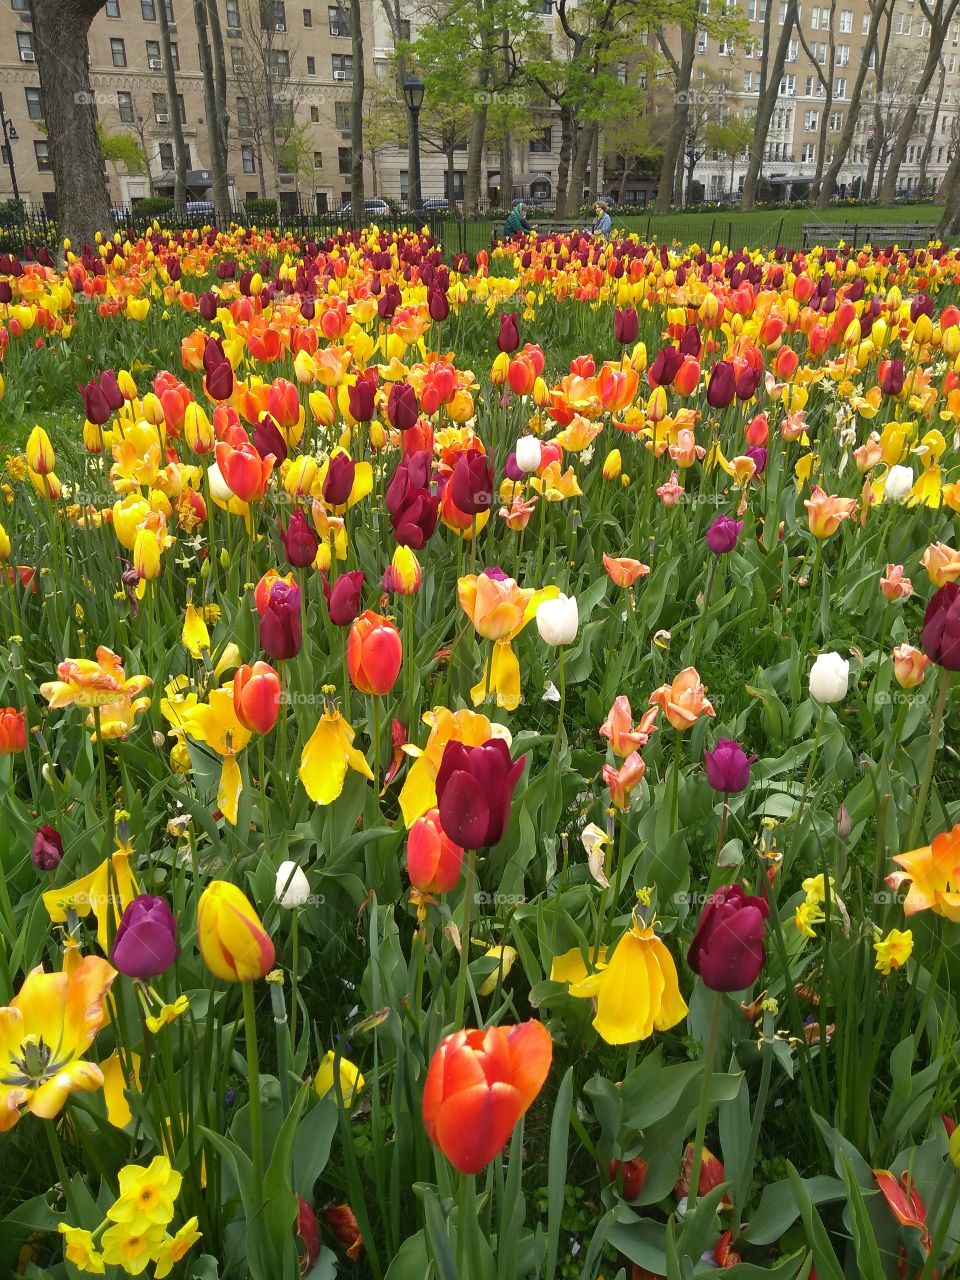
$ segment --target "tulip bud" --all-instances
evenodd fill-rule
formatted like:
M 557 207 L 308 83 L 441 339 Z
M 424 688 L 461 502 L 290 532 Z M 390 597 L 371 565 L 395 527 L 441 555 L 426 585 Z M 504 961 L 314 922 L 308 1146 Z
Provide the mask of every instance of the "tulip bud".
M 36 831 L 31 850 L 31 860 L 38 869 L 46 871 L 52 871 L 56 869 L 62 860 L 64 854 L 62 839 L 57 830 L 51 824 L 43 824 Z
M 54 471 L 55 463 L 55 454 L 48 435 L 42 427 L 36 425 L 29 435 L 26 447 L 27 462 L 30 470 L 40 476 L 48 475 Z
M 413 595 L 418 591 L 422 583 L 423 573 L 415 554 L 409 547 L 397 546 L 390 565 L 384 574 L 382 584 L 385 591 L 404 596 Z
M 884 496 L 889 501 L 899 503 L 909 494 L 914 482 L 914 477 L 911 468 L 900 465 L 893 465 L 887 473 L 884 486 Z
M 610 481 L 618 479 L 622 471 L 622 457 L 619 449 L 614 448 L 609 451 L 604 461 L 602 469 L 602 474 L 604 479 Z
M 279 904 L 288 911 L 304 905 L 310 899 L 310 885 L 304 872 L 294 861 L 286 860 L 279 866 L 276 877 L 275 896 Z
M 339 1085 L 344 1104 L 349 1107 L 353 1105 L 355 1097 L 364 1089 L 365 1081 L 358 1068 L 349 1060 L 341 1056 L 339 1060 Z M 314 1089 L 321 1098 L 335 1090 L 335 1069 L 337 1065 L 337 1055 L 331 1050 L 326 1052 L 318 1068 L 314 1081 Z
M 720 738 L 712 751 L 705 751 L 704 762 L 707 781 L 714 790 L 728 795 L 742 793 L 749 786 L 750 766 L 758 758 L 754 755 L 748 756 L 737 741 Z
M 164 898 L 139 894 L 126 908 L 118 926 L 111 954 L 111 961 L 118 970 L 130 977 L 143 980 L 164 974 L 173 964 L 179 951 L 176 935 L 176 920 Z
M 554 647 L 570 644 L 576 637 L 579 625 L 579 616 L 576 598 L 560 594 L 554 598 L 545 600 L 537 608 L 536 620 L 539 633 L 544 642 Z
M 464 852 L 463 848 L 450 839 L 441 828 L 438 808 L 432 808 L 413 823 L 408 836 L 407 847 L 407 871 L 412 884 L 421 893 L 439 894 L 448 892 L 455 887 L 459 879 Z
M 535 435 L 524 435 L 517 440 L 515 455 L 516 465 L 522 473 L 529 474 L 537 471 L 541 463 L 542 449 L 540 440 Z
M 688 953 L 688 962 L 709 989 L 722 992 L 746 990 L 755 982 L 765 962 L 765 923 L 769 913 L 768 905 L 764 898 L 747 895 L 739 884 L 720 887 L 710 898 L 704 907 Z
M 258 660 L 252 666 L 245 664 L 238 668 L 233 677 L 233 693 L 235 714 L 244 728 L 262 734 L 269 733 L 274 726 L 278 717 L 281 698 L 281 687 L 278 673 L 267 663 Z

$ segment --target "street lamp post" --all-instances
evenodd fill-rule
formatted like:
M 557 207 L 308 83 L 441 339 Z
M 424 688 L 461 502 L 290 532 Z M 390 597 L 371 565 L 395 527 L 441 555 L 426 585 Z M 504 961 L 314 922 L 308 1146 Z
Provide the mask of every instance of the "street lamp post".
M 19 202 L 20 196 L 15 169 L 15 164 L 11 144 L 19 139 L 14 125 L 7 117 L 5 113 L 2 95 L 0 93 L 0 128 L 2 128 L 3 141 L 10 170 L 14 199 Z
M 421 210 L 422 202 L 419 131 L 419 114 L 424 99 L 425 87 L 421 79 L 414 74 L 405 80 L 403 87 L 404 96 L 410 115 L 410 147 L 409 166 L 410 170 L 409 197 L 411 206 L 414 211 Z

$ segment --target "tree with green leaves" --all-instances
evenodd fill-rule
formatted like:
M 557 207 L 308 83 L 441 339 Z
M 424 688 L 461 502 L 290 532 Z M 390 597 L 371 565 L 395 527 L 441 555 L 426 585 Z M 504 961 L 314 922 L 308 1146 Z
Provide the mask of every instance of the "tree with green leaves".
M 105 163 L 118 172 L 122 171 L 127 176 L 149 176 L 149 165 L 146 153 L 137 137 L 130 133 L 122 131 L 109 132 L 98 122 L 98 136 L 101 150 Z
M 708 123 L 705 128 L 706 143 L 709 148 L 718 151 L 730 160 L 730 176 L 729 189 L 732 194 L 734 189 L 736 161 L 750 145 L 754 136 L 754 123 L 751 117 L 731 114 L 722 121 Z

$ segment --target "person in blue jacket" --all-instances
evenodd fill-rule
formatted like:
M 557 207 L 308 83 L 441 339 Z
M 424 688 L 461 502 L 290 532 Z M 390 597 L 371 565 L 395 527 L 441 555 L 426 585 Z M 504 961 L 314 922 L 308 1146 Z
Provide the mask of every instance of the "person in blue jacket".
M 530 224 L 524 217 L 525 207 L 521 200 L 516 200 L 513 205 L 504 222 L 503 234 L 504 238 L 511 238 L 521 231 L 530 232 L 532 228 Z
M 601 199 L 595 203 L 595 219 L 591 231 L 592 235 L 604 238 L 608 237 L 612 229 L 612 220 L 608 210 L 607 202 Z

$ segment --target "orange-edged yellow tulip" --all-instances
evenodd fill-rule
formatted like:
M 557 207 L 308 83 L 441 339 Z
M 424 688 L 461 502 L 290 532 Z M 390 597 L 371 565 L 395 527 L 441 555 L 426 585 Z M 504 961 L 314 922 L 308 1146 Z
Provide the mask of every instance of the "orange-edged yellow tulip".
M 533 590 L 520 588 L 514 579 L 498 574 L 492 575 L 484 572 L 478 575 L 469 575 L 459 579 L 457 585 L 459 602 L 478 633 L 485 638 L 496 641 L 512 637 L 523 627 L 525 610 L 535 594 Z
M 939 589 L 948 583 L 957 581 L 960 576 L 960 552 L 943 542 L 938 542 L 928 546 L 920 560 L 921 566 L 925 568 L 933 585 Z
M 634 923 L 617 945 L 613 954 L 606 957 L 605 967 L 570 986 L 570 994 L 582 997 L 597 997 L 597 1011 L 592 1024 L 604 1040 L 611 1045 L 631 1044 L 649 1038 L 655 1030 L 668 1030 L 682 1021 L 688 1011 L 680 992 L 676 967 L 669 950 L 650 925 L 644 926 Z
M 271 939 L 264 929 L 260 918 L 242 890 L 229 882 L 218 880 L 210 883 L 201 896 L 198 908 L 198 943 L 204 962 L 214 975 L 227 981 L 249 982 L 262 978 L 274 967 L 275 949 Z
M 886 883 L 896 891 L 906 880 L 911 883 L 903 904 L 904 915 L 909 916 L 925 910 L 930 910 L 954 923 L 960 922 L 960 825 L 936 836 L 930 845 L 894 856 L 893 860 L 901 869 L 886 876 Z
M 55 467 L 55 453 L 49 437 L 45 430 L 40 426 L 36 426 L 29 435 L 26 447 L 26 456 L 29 469 L 37 475 L 46 476 L 53 472 Z
M 705 696 L 705 690 L 695 667 L 689 667 L 680 672 L 671 684 L 662 686 L 650 695 L 649 704 L 659 706 L 673 727 L 680 732 L 691 727 L 701 715 L 715 716 L 715 710 Z
M 59 664 L 57 670 L 58 680 L 42 684 L 39 691 L 52 709 L 63 708 L 74 704 L 85 707 L 101 707 L 124 698 L 133 698 L 152 683 L 149 676 L 126 677 L 121 657 L 105 646 L 99 646 L 96 652 L 96 660 L 84 659 L 67 659 Z
M 92 1092 L 102 1086 L 104 1077 L 100 1067 L 82 1058 L 108 1017 L 104 999 L 117 975 L 115 969 L 102 957 L 86 956 L 68 972 L 45 973 L 42 968 L 33 969 L 8 1007 L 0 1008 L 0 1133 L 10 1130 L 18 1121 L 23 1107 L 42 1119 L 53 1119 L 61 1110 L 72 1091 Z
M 348 766 L 372 782 L 373 774 L 363 754 L 353 746 L 355 731 L 337 708 L 328 705 L 303 751 L 299 769 L 299 776 L 308 795 L 316 804 L 327 805 L 336 800 L 343 790 Z

